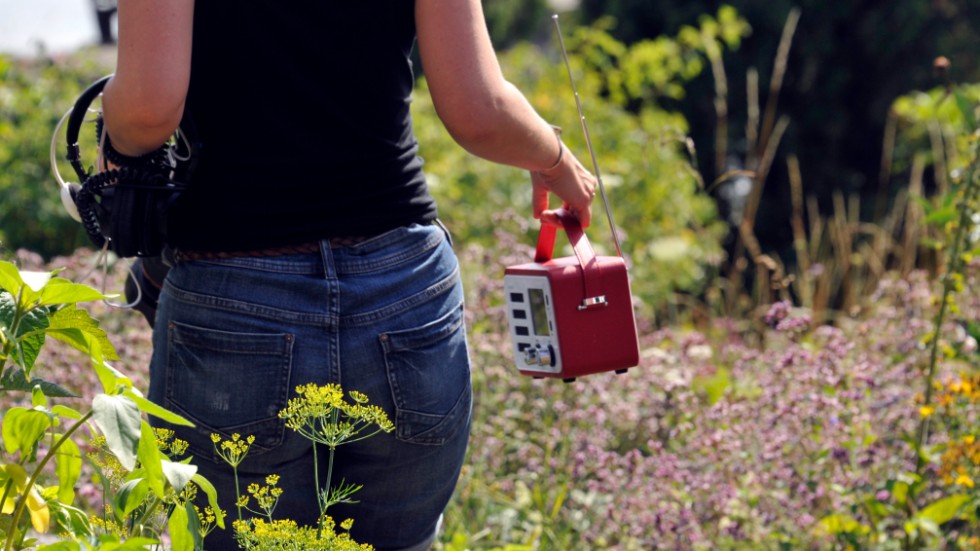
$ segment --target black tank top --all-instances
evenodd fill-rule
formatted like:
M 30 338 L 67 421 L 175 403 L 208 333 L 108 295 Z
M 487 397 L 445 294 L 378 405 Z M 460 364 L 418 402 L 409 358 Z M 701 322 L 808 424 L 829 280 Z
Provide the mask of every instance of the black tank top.
M 417 142 L 412 131 L 409 107 L 414 79 L 410 57 L 415 38 L 413 0 L 291 1 L 203 0 L 195 3 L 192 69 L 187 108 L 195 123 L 203 147 L 191 184 L 168 214 L 169 243 L 181 249 L 208 251 L 237 251 L 301 243 L 329 237 L 373 235 L 408 223 L 432 221 L 437 209 L 426 187 Z

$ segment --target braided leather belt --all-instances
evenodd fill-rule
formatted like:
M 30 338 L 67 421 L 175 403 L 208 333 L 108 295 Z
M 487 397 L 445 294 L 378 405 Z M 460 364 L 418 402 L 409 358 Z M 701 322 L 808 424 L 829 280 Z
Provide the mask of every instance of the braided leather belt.
M 306 254 L 320 252 L 320 241 L 313 241 L 300 244 L 265 248 L 246 251 L 201 251 L 175 250 L 173 255 L 176 262 L 181 262 L 199 260 L 212 260 L 245 257 L 272 257 L 296 254 Z M 368 239 L 372 236 L 345 236 L 328 238 L 331 248 L 338 248 L 355 245 Z

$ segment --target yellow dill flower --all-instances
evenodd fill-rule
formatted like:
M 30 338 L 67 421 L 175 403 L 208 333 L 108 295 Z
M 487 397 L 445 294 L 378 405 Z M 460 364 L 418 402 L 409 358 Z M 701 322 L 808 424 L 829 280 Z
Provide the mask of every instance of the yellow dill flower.
M 332 384 L 320 386 L 309 384 L 296 387 L 296 392 L 300 396 L 289 400 L 285 409 L 279 412 L 279 417 L 284 420 L 287 426 L 314 442 L 333 448 L 344 443 L 366 438 L 380 431 L 390 432 L 394 429 L 394 425 L 383 410 L 376 406 L 367 405 L 368 397 L 362 393 L 355 391 L 349 393 L 352 403 L 346 402 L 340 385 Z
M 959 474 L 955 480 L 955 484 L 959 486 L 963 486 L 969 488 L 973 488 L 975 484 L 971 478 L 965 474 Z
M 216 453 L 227 463 L 234 469 L 243 461 L 256 438 L 252 435 L 248 436 L 245 440 L 242 440 L 241 435 L 237 433 L 232 434 L 231 440 L 223 440 L 219 435 L 212 433 L 211 437 Z
M 340 526 L 343 530 L 348 531 L 352 528 L 354 520 L 350 518 L 348 518 L 341 523 Z
M 975 436 L 973 435 L 966 435 L 962 437 L 962 441 L 967 444 L 973 444 L 975 441 Z
M 935 411 L 935 407 L 931 406 L 923 406 L 919 408 L 920 417 L 926 418 L 932 415 Z

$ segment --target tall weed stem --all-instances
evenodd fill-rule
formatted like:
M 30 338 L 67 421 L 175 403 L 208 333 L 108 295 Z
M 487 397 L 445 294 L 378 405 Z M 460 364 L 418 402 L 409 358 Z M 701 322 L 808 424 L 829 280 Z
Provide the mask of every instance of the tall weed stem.
M 925 382 L 924 407 L 932 407 L 934 380 L 939 359 L 940 334 L 953 292 L 956 287 L 956 276 L 962 272 L 963 264 L 962 251 L 967 233 L 967 228 L 971 226 L 973 213 L 973 203 L 979 188 L 977 166 L 980 161 L 980 141 L 975 141 L 973 147 L 973 158 L 968 170 L 964 184 L 963 194 L 959 206 L 959 217 L 952 243 L 946 271 L 943 278 L 943 292 L 933 330 L 928 369 Z M 931 415 L 923 415 L 916 441 L 916 474 L 920 476 L 925 465 L 924 455 L 920 452 L 928 439 Z
M 4 551 L 9 551 L 13 549 L 13 541 L 17 532 L 16 528 L 27 504 L 30 491 L 45 467 L 56 454 L 61 445 L 67 440 L 94 415 L 94 411 L 89 411 L 73 425 L 53 444 L 51 448 L 38 464 L 33 474 L 26 484 L 17 503 L 10 523 L 6 541 L 4 547 Z

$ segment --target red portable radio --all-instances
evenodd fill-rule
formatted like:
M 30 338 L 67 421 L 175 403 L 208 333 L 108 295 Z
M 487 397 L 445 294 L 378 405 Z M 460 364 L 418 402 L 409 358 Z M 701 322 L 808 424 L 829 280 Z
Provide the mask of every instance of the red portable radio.
M 576 218 L 562 208 L 557 213 L 575 252 L 575 257 L 552 258 L 557 229 L 554 225 L 542 224 L 534 262 L 506 267 L 504 281 L 508 319 L 516 363 L 521 374 L 539 377 L 557 377 L 569 381 L 579 376 L 608 371 L 624 372 L 639 363 L 639 350 L 630 289 L 625 262 L 621 257 L 597 256 Z
M 555 377 L 570 381 L 579 376 L 608 371 L 623 372 L 639 364 L 639 348 L 627 270 L 621 247 L 572 74 L 556 14 L 553 18 L 586 140 L 618 255 L 597 257 L 576 217 L 562 208 L 556 211 L 576 256 L 552 259 L 557 227 L 542 223 L 534 262 L 507 267 L 505 271 L 504 284 L 509 326 L 516 364 L 522 374 L 538 377 Z

